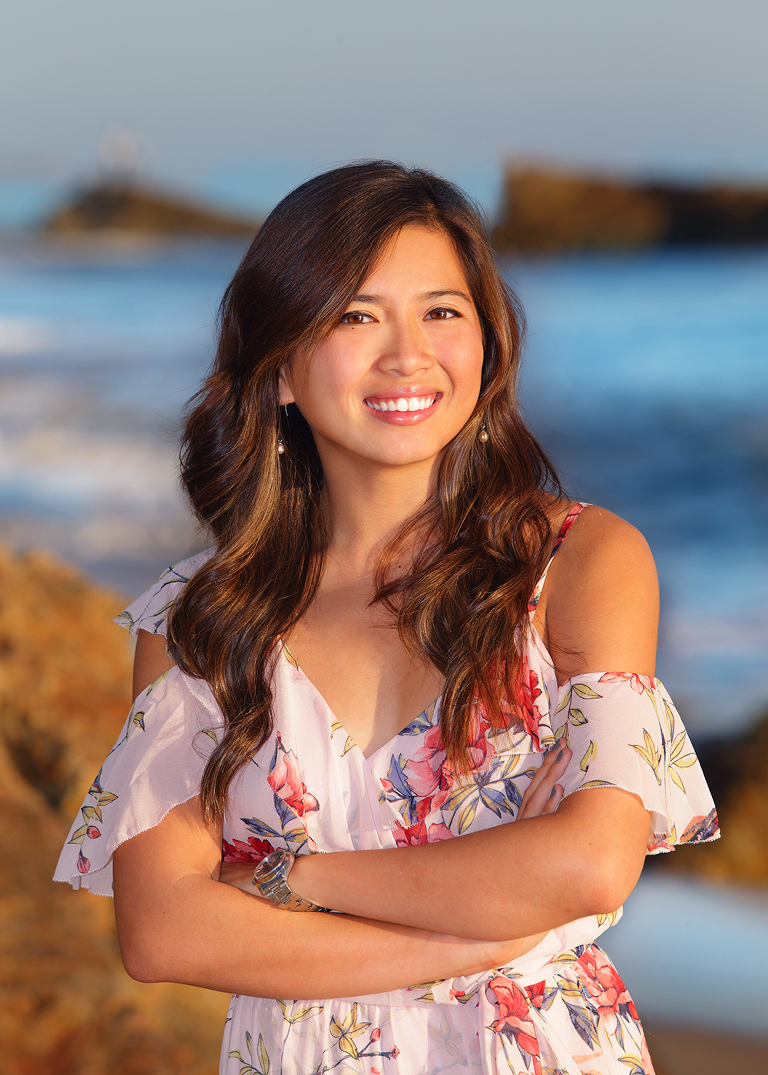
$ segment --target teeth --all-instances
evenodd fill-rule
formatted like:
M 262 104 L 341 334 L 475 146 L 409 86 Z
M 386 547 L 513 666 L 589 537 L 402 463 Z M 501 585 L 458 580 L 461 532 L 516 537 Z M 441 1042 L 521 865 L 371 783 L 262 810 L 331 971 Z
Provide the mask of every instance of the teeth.
M 378 411 L 401 412 L 414 412 L 426 409 L 432 405 L 434 401 L 433 395 L 426 397 L 400 397 L 396 399 L 383 400 L 379 401 L 370 400 L 366 400 L 366 405 L 373 409 Z

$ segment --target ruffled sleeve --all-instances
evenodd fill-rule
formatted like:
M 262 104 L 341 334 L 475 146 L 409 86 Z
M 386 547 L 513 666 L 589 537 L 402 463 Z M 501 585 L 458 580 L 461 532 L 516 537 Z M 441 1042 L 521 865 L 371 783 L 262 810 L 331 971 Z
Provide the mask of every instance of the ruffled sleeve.
M 54 879 L 104 896 L 112 896 L 112 859 L 115 849 L 125 841 L 158 825 L 170 810 L 198 794 L 205 766 L 225 723 L 206 682 L 186 676 L 175 666 L 138 696 L 117 741 L 88 792 L 59 859 Z
M 166 622 L 169 611 L 175 599 L 192 576 L 209 558 L 210 558 L 214 550 L 210 548 L 168 568 L 150 588 L 130 604 L 113 621 L 135 635 L 141 629 L 153 634 L 167 634 Z
M 565 735 L 574 756 L 563 781 L 565 795 L 587 788 L 615 787 L 636 794 L 653 816 L 648 849 L 649 854 L 672 850 L 675 844 L 705 842 L 719 837 L 717 813 L 702 771 L 680 717 L 662 684 L 648 676 L 597 672 L 579 675 L 561 685 L 551 722 L 557 738 Z

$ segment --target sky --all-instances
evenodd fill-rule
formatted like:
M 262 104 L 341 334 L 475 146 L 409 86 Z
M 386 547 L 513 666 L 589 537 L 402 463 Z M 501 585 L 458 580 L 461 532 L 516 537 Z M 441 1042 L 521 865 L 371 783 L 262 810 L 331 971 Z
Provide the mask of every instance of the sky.
M 530 161 L 627 174 L 768 181 L 768 7 L 766 0 L 517 0 L 389 0 L 383 4 L 349 0 L 105 0 L 4 0 L 0 17 L 0 180 L 11 182 L 54 176 L 87 176 L 100 166 L 99 145 L 118 131 L 134 132 L 140 171 L 163 183 L 233 199 L 274 200 L 312 172 L 359 157 L 389 157 L 442 170 L 488 204 L 505 161 Z

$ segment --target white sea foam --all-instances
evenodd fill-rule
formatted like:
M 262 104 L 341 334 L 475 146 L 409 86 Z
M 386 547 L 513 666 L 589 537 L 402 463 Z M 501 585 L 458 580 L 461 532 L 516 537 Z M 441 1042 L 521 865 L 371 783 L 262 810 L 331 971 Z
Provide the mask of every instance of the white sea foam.
M 50 347 L 55 338 L 55 333 L 45 321 L 15 317 L 0 317 L 0 356 L 5 357 L 21 356 L 38 353 Z

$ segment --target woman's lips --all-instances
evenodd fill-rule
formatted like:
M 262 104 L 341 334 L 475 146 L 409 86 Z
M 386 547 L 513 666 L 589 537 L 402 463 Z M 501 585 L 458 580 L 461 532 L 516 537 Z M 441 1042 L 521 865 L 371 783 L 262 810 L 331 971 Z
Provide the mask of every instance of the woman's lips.
M 368 413 L 380 420 L 393 424 L 414 424 L 424 420 L 434 412 L 442 396 L 440 392 L 429 391 L 416 393 L 400 393 L 393 395 L 371 396 L 365 398 L 364 405 Z

